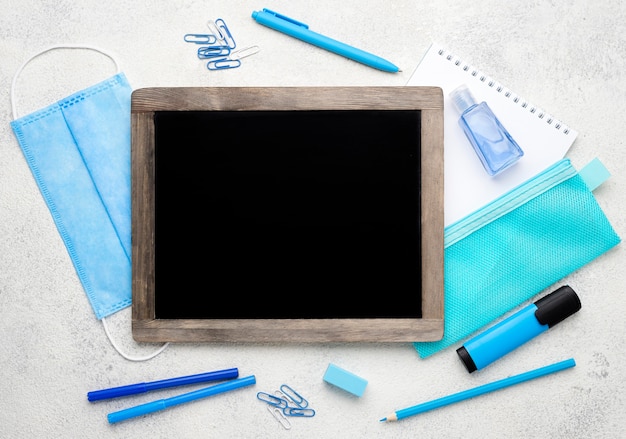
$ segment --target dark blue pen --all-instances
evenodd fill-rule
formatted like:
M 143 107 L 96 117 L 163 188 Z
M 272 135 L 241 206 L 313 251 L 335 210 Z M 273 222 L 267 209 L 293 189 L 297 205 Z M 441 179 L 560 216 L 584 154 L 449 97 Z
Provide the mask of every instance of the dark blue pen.
M 140 383 L 112 388 L 89 392 L 87 395 L 89 401 L 95 401 L 114 398 L 131 395 L 148 392 L 154 390 L 206 382 L 237 378 L 239 374 L 237 368 L 228 369 L 203 373 L 194 375 L 179 377 L 144 383 Z

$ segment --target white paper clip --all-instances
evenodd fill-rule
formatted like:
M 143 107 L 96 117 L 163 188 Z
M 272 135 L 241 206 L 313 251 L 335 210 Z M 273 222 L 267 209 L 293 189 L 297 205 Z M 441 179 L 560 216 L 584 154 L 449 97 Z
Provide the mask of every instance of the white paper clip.
M 291 428 L 291 424 L 284 414 L 283 415 L 283 411 L 279 408 L 268 404 L 267 409 L 279 423 L 281 426 L 288 430 Z
M 259 52 L 260 49 L 259 46 L 254 45 L 256 46 L 251 46 L 233 51 L 229 54 L 228 58 L 232 60 L 239 60 L 245 57 L 250 56 Z

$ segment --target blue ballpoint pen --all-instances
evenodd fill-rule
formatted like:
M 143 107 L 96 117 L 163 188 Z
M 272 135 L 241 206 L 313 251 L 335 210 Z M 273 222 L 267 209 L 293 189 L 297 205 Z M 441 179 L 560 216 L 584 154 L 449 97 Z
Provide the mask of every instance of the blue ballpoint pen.
M 309 26 L 285 16 L 264 8 L 262 11 L 253 11 L 252 16 L 258 23 L 266 26 L 283 33 L 311 44 L 374 68 L 388 72 L 396 72 L 400 71 L 398 67 L 382 58 L 362 50 L 353 47 L 309 30 Z

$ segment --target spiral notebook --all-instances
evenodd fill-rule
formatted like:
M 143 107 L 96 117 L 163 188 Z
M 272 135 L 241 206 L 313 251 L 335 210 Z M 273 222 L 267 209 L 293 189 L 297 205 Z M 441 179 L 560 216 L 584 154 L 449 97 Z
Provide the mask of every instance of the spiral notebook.
M 448 226 L 458 221 L 543 171 L 564 157 L 576 138 L 578 133 L 550 114 L 517 94 L 437 43 L 433 42 L 406 85 L 413 86 L 437 86 L 442 88 L 444 96 L 444 143 L 445 225 Z M 493 178 L 487 174 L 458 123 L 459 116 L 449 97 L 450 92 L 462 84 L 466 84 L 478 102 L 485 100 L 526 154 L 517 164 Z

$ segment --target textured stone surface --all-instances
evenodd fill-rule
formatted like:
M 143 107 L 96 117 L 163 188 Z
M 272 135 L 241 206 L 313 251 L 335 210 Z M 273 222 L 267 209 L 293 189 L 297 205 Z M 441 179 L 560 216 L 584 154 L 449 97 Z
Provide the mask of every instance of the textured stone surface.
M 90 307 L 61 240 L 10 127 L 12 116 L 10 94 L 12 77 L 26 58 L 51 45 L 83 43 L 98 46 L 114 54 L 133 87 L 176 86 L 405 85 L 431 41 L 439 42 L 580 132 L 568 155 L 577 168 L 599 156 L 613 176 L 594 193 L 620 236 L 625 236 L 626 143 L 623 122 L 626 117 L 626 3 L 617 0 L 532 2 L 485 0 L 480 2 L 436 1 L 319 0 L 314 2 L 271 1 L 264 3 L 187 0 L 159 1 L 60 1 L 3 0 L 0 18 L 0 118 L 0 371 L 0 438 L 99 437 L 255 438 L 260 437 L 319 438 L 342 437 L 419 438 L 620 438 L 626 430 L 626 381 L 624 345 L 626 300 L 624 296 L 626 258 L 621 245 L 562 281 L 577 289 L 583 305 L 579 313 L 480 372 L 468 375 L 452 348 L 421 361 L 411 345 L 175 345 L 148 362 L 128 362 L 113 349 Z M 87 402 L 87 391 L 142 381 L 147 381 L 237 366 L 242 375 L 256 374 L 255 389 L 244 389 L 113 426 L 107 424 L 106 413 L 184 391 L 172 390 L 94 404 Z M 24 115 L 115 73 L 111 60 L 90 51 L 58 50 L 39 57 L 25 68 L 15 85 L 17 115 Z M 309 24 L 311 29 L 386 57 L 403 69 L 398 75 L 380 72 L 292 39 L 256 24 L 249 15 L 264 6 Z M 571 357 L 578 361 L 575 369 L 392 424 L 380 424 L 378 420 L 395 410 Z M 195 56 L 195 47 L 183 41 L 183 34 L 205 32 L 207 19 L 225 19 L 239 47 L 258 45 L 262 51 L 243 60 L 240 69 L 209 72 Z M 284 430 L 256 397 L 256 391 L 275 391 L 286 383 L 306 397 L 317 413 L 313 418 L 291 419 L 291 430 Z M 336 363 L 369 381 L 367 392 L 359 399 L 322 382 L 328 363 Z M 135 345 L 130 336 L 130 312 L 127 308 L 109 319 L 111 333 L 122 349 L 135 355 L 147 355 L 159 346 Z

